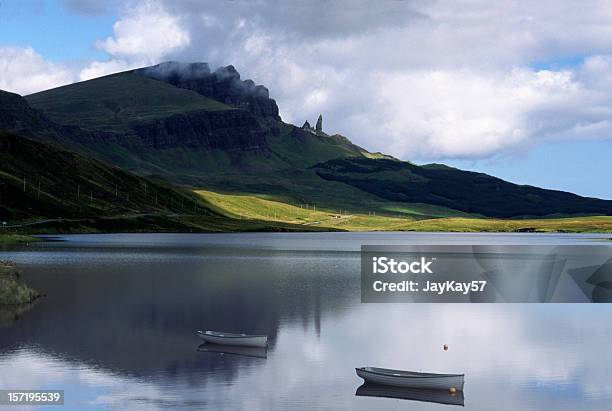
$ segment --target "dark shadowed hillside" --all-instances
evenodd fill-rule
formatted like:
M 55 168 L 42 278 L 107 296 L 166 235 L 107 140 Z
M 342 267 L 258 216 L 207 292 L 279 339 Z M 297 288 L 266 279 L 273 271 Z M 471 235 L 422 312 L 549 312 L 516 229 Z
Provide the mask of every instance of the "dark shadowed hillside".
M 60 218 L 72 219 L 79 218 L 94 218 L 124 215 L 194 212 L 194 204 L 201 212 L 205 208 L 190 191 L 173 188 L 166 184 L 150 181 L 116 168 L 57 147 L 0 131 L 0 214 L 4 220 L 21 220 L 33 217 Z
M 579 213 L 589 214 L 612 215 L 612 201 L 582 197 L 571 193 L 543 189 L 531 186 L 513 184 L 485 174 L 465 171 L 437 164 L 418 166 L 405 162 L 382 159 L 340 159 L 323 163 L 313 167 L 318 175 L 327 180 L 342 182 L 391 201 L 410 202 L 421 202 L 443 206 L 470 213 L 475 213 L 495 217 L 538 216 Z

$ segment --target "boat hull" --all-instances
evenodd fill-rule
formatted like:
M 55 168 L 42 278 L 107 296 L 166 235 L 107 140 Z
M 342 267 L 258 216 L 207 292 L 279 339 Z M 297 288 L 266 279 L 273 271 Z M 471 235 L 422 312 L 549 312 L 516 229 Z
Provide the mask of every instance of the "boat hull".
M 232 346 L 255 347 L 260 347 L 262 348 L 267 347 L 267 336 L 263 335 L 249 335 L 225 334 L 221 333 L 211 334 L 208 332 L 198 332 L 197 334 L 204 342 L 215 344 Z
M 464 381 L 464 375 L 460 374 L 439 374 L 411 373 L 395 370 L 379 369 L 367 367 L 356 368 L 357 375 L 368 383 L 399 387 L 434 390 L 450 390 L 453 388 L 458 391 L 463 391 Z

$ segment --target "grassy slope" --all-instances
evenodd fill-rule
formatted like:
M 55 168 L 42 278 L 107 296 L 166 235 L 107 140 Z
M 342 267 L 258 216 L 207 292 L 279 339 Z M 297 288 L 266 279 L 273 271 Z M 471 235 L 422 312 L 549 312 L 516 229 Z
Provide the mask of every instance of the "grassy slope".
M 314 207 L 310 204 L 291 204 L 255 195 L 222 194 L 206 190 L 196 191 L 220 214 L 245 221 L 254 220 L 285 223 L 310 227 L 316 226 L 321 229 L 333 229 L 353 231 L 448 231 L 467 232 L 471 231 L 498 232 L 612 232 L 612 218 L 607 216 L 545 219 L 529 219 L 519 220 L 457 217 L 423 218 L 427 212 L 432 213 L 429 205 L 413 205 L 413 214 L 408 216 L 392 215 L 373 215 L 364 210 L 360 212 L 351 212 Z
M 262 231 L 312 230 L 316 228 L 295 227 L 290 224 L 253 219 L 249 221 L 235 220 L 214 212 L 206 201 L 189 190 L 142 178 L 103 163 L 51 145 L 6 133 L 0 132 L 0 221 L 6 221 L 8 226 L 0 232 L 0 243 L 28 241 L 29 237 L 15 234 L 22 233 L 92 232 L 135 232 Z
M 349 185 L 338 182 L 322 180 L 311 170 L 293 170 L 280 173 L 253 175 L 248 175 L 232 178 L 228 176 L 217 176 L 209 178 L 208 183 L 203 188 L 220 193 L 240 195 L 246 194 L 275 201 L 293 204 L 314 204 L 318 208 L 333 211 L 343 210 L 348 213 L 359 214 L 373 214 L 390 216 L 418 218 L 443 217 L 451 216 L 458 217 L 475 216 L 470 214 L 453 210 L 445 207 L 416 203 L 410 203 L 394 202 L 382 199 L 373 194 L 367 193 Z
M 347 139 L 341 136 L 319 136 L 303 131 L 296 127 L 282 122 L 275 122 L 274 124 L 278 129 L 278 133 L 271 133 L 266 137 L 275 156 L 286 165 L 293 167 L 306 168 L 321 162 L 337 158 L 356 157 L 362 156 L 367 152 L 363 149 L 353 144 Z
M 129 125 L 134 122 L 144 122 L 181 113 L 202 110 L 211 111 L 232 109 L 231 107 L 188 90 L 179 88 L 132 73 L 119 73 L 36 93 L 25 97 L 31 106 L 42 111 L 56 123 L 74 125 L 87 129 L 117 132 L 130 132 Z
M 165 183 L 150 181 L 105 164 L 53 146 L 21 137 L 0 132 L 0 214 L 6 218 L 13 220 L 23 220 L 32 215 L 49 218 L 84 218 L 147 213 L 179 213 L 193 205 L 198 200 L 187 190 L 177 189 Z M 197 204 L 201 209 L 204 204 Z
M 316 226 L 321 229 L 330 229 L 353 230 L 367 229 L 390 230 L 401 223 L 405 220 L 395 217 L 385 216 L 367 216 L 367 222 L 363 222 L 364 215 L 356 215 L 344 210 L 321 209 L 312 204 L 291 204 L 250 195 L 222 194 L 204 190 L 195 191 L 204 198 L 218 213 L 242 220 L 255 220 L 275 222 L 280 222 L 308 227 Z
M 2 242 L 13 242 L 19 238 L 5 235 L 9 232 L 31 233 L 118 231 L 216 231 L 235 230 L 243 225 L 214 214 L 201 199 L 190 191 L 142 178 L 105 164 L 53 146 L 21 137 L 0 132 L 0 221 L 6 221 L 8 226 L 2 234 Z M 262 223 L 253 222 L 247 229 L 267 229 Z

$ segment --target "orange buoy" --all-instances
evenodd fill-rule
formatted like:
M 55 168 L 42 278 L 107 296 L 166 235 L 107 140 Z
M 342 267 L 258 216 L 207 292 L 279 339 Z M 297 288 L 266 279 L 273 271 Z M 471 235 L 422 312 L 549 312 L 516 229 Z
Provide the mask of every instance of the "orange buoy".
M 446 344 L 443 345 L 443 350 L 446 351 L 448 351 L 448 345 Z

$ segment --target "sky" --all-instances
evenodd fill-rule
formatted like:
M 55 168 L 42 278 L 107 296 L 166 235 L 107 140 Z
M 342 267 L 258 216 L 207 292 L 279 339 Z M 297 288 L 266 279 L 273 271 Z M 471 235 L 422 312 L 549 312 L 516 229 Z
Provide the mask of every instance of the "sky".
M 212 67 L 233 64 L 243 76 L 269 88 L 271 96 L 277 100 L 283 120 L 300 125 L 308 119 L 312 124 L 322 112 L 325 132 L 342 134 L 370 151 L 380 151 L 418 163 L 439 162 L 466 169 L 485 172 L 513 182 L 569 191 L 584 195 L 612 199 L 612 13 L 612 3 L 605 1 L 525 1 L 521 2 L 392 0 L 379 2 L 360 0 L 317 0 L 282 2 L 267 0 L 150 0 L 146 1 L 48 0 L 0 1 L 0 89 L 26 94 L 73 82 L 169 60 L 209 62 Z

